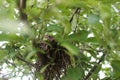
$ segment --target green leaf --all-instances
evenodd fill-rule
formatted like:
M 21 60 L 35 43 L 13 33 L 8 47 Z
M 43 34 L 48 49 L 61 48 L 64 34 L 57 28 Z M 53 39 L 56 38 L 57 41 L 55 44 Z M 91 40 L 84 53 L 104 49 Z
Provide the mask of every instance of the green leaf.
M 49 65 L 48 63 L 47 65 L 43 66 L 40 71 L 42 74 L 44 72 Z
M 88 23 L 91 24 L 98 24 L 99 22 L 99 16 L 94 14 L 90 14 L 88 17 Z
M 31 9 L 31 7 L 27 7 L 25 11 L 28 15 L 28 19 L 30 20 L 40 18 L 37 16 L 39 16 L 41 9 L 37 7 L 33 6 Z
M 43 75 L 39 72 L 36 72 L 35 74 L 38 79 L 39 80 L 44 80 L 44 79 Z
M 79 55 L 81 56 L 80 60 L 84 62 L 89 62 L 91 58 L 92 57 L 87 57 L 87 56 L 83 54 Z
M 23 39 L 18 36 L 14 34 L 7 34 L 3 33 L 1 34 L 0 35 L 0 41 L 7 41 L 16 40 L 17 41 Z
M 64 22 L 63 24 L 64 28 L 64 32 L 65 34 L 69 34 L 70 33 L 72 29 L 71 28 L 71 24 L 69 22 L 64 20 L 63 22 Z
M 88 39 L 87 37 L 87 42 L 90 42 L 94 44 L 98 44 L 99 43 L 97 38 L 95 37 L 89 37 Z
M 83 70 L 79 67 L 75 67 L 77 68 L 70 68 L 68 69 L 66 75 L 60 80 L 78 80 L 82 78 L 83 76 Z
M 47 31 L 50 32 L 55 31 L 56 32 L 63 33 L 63 28 L 59 26 L 54 24 L 55 25 L 51 25 L 47 27 Z
M 104 22 L 105 26 L 109 27 L 110 25 L 110 23 L 112 15 L 111 4 L 110 5 L 108 1 L 108 4 L 103 3 L 103 5 L 101 2 L 100 10 L 100 14 L 101 18 Z
M 62 42 L 61 45 L 62 46 L 66 48 L 72 55 L 77 55 L 79 52 L 79 48 L 75 46 L 74 47 L 71 43 L 67 42 Z
M 80 7 L 84 8 L 88 6 L 86 6 L 86 1 L 74 0 L 70 0 L 67 2 L 64 0 L 58 0 L 60 1 L 56 0 L 57 5 L 60 6 L 70 7 L 74 8 L 76 7 Z
M 0 50 L 0 61 L 4 59 L 8 54 L 6 53 L 9 51 L 5 50 Z
M 112 73 L 113 77 L 119 77 L 120 75 L 120 60 L 113 60 L 111 63 L 112 69 L 113 67 L 113 72 Z
M 31 57 L 34 56 L 36 51 L 34 50 L 30 52 L 29 52 L 27 56 L 26 57 L 27 60 L 30 60 Z
M 94 74 L 98 74 L 101 69 L 102 65 L 100 63 L 99 65 L 98 63 L 97 68 L 94 72 Z
M 106 77 L 102 79 L 100 80 L 107 80 L 112 78 L 110 77 Z
M 120 76 L 120 60 L 113 60 L 111 63 L 111 65 L 114 71 L 117 71 L 119 74 Z
M 93 79 L 93 80 L 97 80 L 99 78 L 98 74 L 94 74 L 94 73 L 89 77 Z
M 85 30 L 82 30 L 77 33 L 72 34 L 69 36 L 68 36 L 67 40 L 72 41 L 83 42 L 87 40 L 88 34 L 89 32 Z
M 97 56 L 97 54 L 92 50 L 87 50 L 87 52 L 89 52 L 95 59 Z

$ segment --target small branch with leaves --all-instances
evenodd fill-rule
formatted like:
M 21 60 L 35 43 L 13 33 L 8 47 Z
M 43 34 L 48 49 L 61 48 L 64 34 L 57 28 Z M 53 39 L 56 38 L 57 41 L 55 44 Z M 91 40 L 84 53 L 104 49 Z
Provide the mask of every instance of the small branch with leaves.
M 103 54 L 99 60 L 92 68 L 88 73 L 83 79 L 84 80 L 88 80 L 89 78 L 97 68 L 99 64 L 103 61 L 106 55 L 106 53 L 103 53 Z
M 33 63 L 27 61 L 21 57 L 20 56 L 16 56 L 17 59 L 22 61 L 23 62 L 24 62 L 28 65 L 34 67 L 35 67 Z

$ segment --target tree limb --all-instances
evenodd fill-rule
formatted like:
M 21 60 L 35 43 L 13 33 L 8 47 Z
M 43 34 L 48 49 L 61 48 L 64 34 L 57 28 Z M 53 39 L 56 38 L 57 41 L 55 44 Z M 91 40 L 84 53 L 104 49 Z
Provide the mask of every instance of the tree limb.
M 26 9 L 26 4 L 27 0 L 18 0 L 18 5 L 17 3 L 18 7 L 18 8 L 20 12 L 20 18 L 21 20 L 25 20 L 26 22 L 27 18 L 27 15 L 24 11 L 25 7 Z
M 84 76 L 83 80 L 88 80 L 88 79 L 96 69 L 97 69 L 98 65 L 99 64 L 103 61 L 106 54 L 107 53 L 103 53 L 103 54 L 97 63 L 98 64 L 95 64 L 85 77 Z

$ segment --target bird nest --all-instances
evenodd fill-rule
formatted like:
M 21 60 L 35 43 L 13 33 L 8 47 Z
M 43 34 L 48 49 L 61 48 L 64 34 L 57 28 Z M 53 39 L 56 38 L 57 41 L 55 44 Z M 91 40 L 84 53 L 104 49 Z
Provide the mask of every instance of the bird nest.
M 65 74 L 66 70 L 70 65 L 71 64 L 70 57 L 66 52 L 66 49 L 59 45 L 58 42 L 56 42 L 54 38 L 50 36 L 46 36 L 46 40 L 45 41 L 41 41 L 35 45 L 41 50 L 37 52 L 37 56 L 38 58 L 36 62 L 36 71 L 40 71 L 41 68 L 46 66 L 45 70 L 42 72 L 44 79 L 45 80 L 54 80 L 52 79 L 56 80 L 60 80 L 61 76 Z

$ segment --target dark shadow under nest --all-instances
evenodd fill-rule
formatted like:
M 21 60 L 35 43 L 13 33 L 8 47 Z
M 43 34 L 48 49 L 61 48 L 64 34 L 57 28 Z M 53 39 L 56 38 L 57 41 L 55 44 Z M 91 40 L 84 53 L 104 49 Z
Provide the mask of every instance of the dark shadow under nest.
M 44 41 L 40 41 L 40 42 L 35 44 L 34 46 L 39 49 L 43 51 L 45 53 L 43 53 L 40 51 L 37 52 L 37 56 L 38 58 L 35 65 L 36 65 L 36 71 L 37 71 L 39 72 L 41 68 L 47 65 L 47 67 L 42 74 L 43 74 L 44 80 L 60 80 L 61 76 L 65 74 L 66 70 L 70 65 L 71 64 L 70 57 L 66 52 L 65 49 L 66 51 L 66 49 L 59 45 L 58 44 L 53 37 L 49 36 L 46 36 L 46 40 Z

